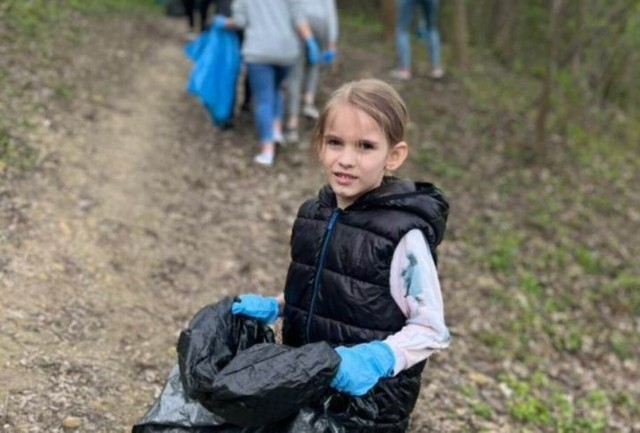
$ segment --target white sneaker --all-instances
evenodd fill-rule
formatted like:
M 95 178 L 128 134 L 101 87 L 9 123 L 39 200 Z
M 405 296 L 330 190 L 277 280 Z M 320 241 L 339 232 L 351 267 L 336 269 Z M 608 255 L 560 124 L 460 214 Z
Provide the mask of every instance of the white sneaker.
M 275 158 L 275 154 L 270 152 L 261 152 L 254 157 L 254 162 L 260 165 L 267 166 L 271 166 L 274 164 Z
M 402 80 L 409 80 L 413 77 L 410 71 L 402 69 L 395 69 L 390 71 L 390 76 L 395 79 Z
M 444 75 L 444 71 L 441 67 L 437 67 L 432 70 L 430 76 L 432 79 L 437 80 L 441 79 Z
M 314 120 L 317 120 L 319 117 L 319 112 L 317 108 L 313 105 L 309 104 L 305 104 L 302 109 L 302 113 L 304 116 Z

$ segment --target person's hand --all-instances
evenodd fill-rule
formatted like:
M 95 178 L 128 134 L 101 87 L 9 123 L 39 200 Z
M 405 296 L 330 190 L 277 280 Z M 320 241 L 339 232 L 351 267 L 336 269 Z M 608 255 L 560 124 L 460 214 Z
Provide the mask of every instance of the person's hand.
M 337 55 L 337 53 L 335 49 L 328 49 L 323 53 L 322 57 L 323 63 L 330 64 L 332 64 L 335 59 Z
M 320 48 L 316 40 L 313 36 L 309 36 L 305 41 L 308 63 L 312 65 L 317 64 L 320 59 Z
M 279 305 L 277 299 L 274 297 L 267 297 L 255 294 L 245 294 L 239 296 L 238 300 L 232 303 L 231 313 L 242 315 L 256 319 L 266 324 L 271 324 L 277 320 L 279 313 Z
M 213 27 L 219 29 L 225 29 L 227 28 L 228 18 L 222 15 L 215 15 L 213 21 Z
M 355 396 L 360 396 L 366 394 L 382 378 L 390 376 L 393 372 L 395 360 L 392 350 L 386 343 L 379 341 L 360 344 L 350 347 L 339 346 L 335 349 L 341 359 L 337 373 L 331 383 L 331 387 L 341 392 Z

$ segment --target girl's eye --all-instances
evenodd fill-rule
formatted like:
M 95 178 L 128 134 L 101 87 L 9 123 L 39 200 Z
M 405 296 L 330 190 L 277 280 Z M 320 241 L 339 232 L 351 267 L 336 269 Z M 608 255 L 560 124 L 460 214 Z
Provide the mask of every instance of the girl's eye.
M 337 146 L 341 145 L 341 142 L 338 140 L 334 138 L 329 138 L 326 140 L 326 144 L 330 146 Z
M 364 150 L 370 150 L 375 149 L 375 145 L 374 144 L 370 142 L 364 141 L 365 142 L 360 142 L 360 147 Z

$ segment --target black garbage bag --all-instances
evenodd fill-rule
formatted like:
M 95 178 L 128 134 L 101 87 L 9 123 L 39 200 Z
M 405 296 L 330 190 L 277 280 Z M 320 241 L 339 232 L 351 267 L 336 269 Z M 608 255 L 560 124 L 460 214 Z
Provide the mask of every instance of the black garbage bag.
M 336 352 L 325 342 L 316 343 L 297 348 L 276 344 L 271 328 L 254 320 L 231 314 L 232 299 L 226 298 L 216 305 L 208 306 L 199 311 L 179 337 L 178 348 L 179 365 L 184 388 L 189 396 L 199 401 L 205 408 L 232 423 L 243 426 L 255 426 L 273 423 L 295 415 L 301 408 L 312 402 L 320 400 L 329 391 L 329 385 L 337 370 L 340 359 Z
M 213 380 L 205 392 L 206 396 L 199 398 L 200 403 L 212 412 L 235 424 L 245 426 L 260 425 L 277 422 L 295 415 L 301 408 L 313 402 L 320 401 L 329 392 L 329 385 L 336 372 L 340 360 L 336 352 L 326 343 L 320 342 L 296 348 L 275 344 L 258 344 L 238 354 Z
M 333 392 L 321 402 L 317 402 L 300 410 L 295 418 L 289 422 L 284 432 L 289 433 L 344 433 L 358 431 L 364 428 L 374 427 L 374 421 L 378 413 L 378 408 L 375 402 L 370 396 L 358 397 L 353 397 L 337 392 Z
M 370 425 L 377 412 L 375 404 L 370 397 L 354 398 L 336 392 L 329 387 L 340 360 L 336 352 L 325 343 L 315 343 L 296 348 L 275 344 L 272 329 L 252 319 L 230 314 L 232 298 L 226 298 L 217 304 L 205 307 L 194 316 L 187 329 L 181 333 L 178 344 L 178 364 L 171 372 L 161 395 L 144 417 L 133 428 L 133 433 L 342 433 Z
M 208 411 L 198 402 L 187 397 L 181 382 L 179 368 L 176 364 L 171 371 L 160 396 L 142 419 L 133 426 L 132 433 L 219 433 L 242 433 L 242 428 L 228 424 L 224 420 Z
M 372 425 L 370 420 L 374 419 L 378 410 L 372 399 L 354 398 L 338 393 L 332 393 L 322 401 L 303 408 L 293 418 L 269 425 L 246 427 L 237 426 L 226 422 L 203 407 L 199 402 L 189 399 L 184 390 L 180 377 L 179 366 L 175 365 L 172 369 L 160 396 L 142 419 L 133 426 L 132 433 L 345 433 Z
M 258 343 L 275 343 L 275 337 L 272 329 L 256 320 L 234 315 L 230 312 L 233 299 L 226 297 L 216 304 L 204 307 L 192 318 L 187 329 L 182 331 L 177 344 L 178 360 L 183 385 L 189 396 L 198 400 L 206 400 L 210 391 L 211 383 L 223 368 L 240 352 Z

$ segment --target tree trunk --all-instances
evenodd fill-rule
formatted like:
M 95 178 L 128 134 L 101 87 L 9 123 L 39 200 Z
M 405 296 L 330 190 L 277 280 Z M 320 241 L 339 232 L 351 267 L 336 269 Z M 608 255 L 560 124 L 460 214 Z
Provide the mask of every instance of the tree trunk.
M 564 0 L 552 0 L 548 34 L 548 55 L 546 72 L 541 94 L 538 115 L 536 120 L 535 131 L 536 142 L 533 156 L 537 160 L 541 160 L 546 152 L 547 121 L 551 108 L 551 97 L 554 85 L 557 66 L 557 56 L 559 41 L 559 26 L 560 16 L 563 6 Z
M 454 18 L 453 26 L 454 30 L 453 39 L 453 56 L 455 65 L 460 69 L 465 70 L 468 66 L 469 61 L 468 46 L 468 31 L 466 7 L 465 0 L 454 0 Z
M 394 37 L 395 32 L 396 10 L 396 0 L 382 0 L 382 13 L 383 31 L 385 38 L 390 38 Z
M 465 3 L 465 11 L 468 18 L 468 25 L 470 41 L 472 46 L 484 49 L 491 46 L 491 42 L 494 38 L 494 26 L 493 24 L 494 18 L 493 0 L 475 0 Z
M 514 56 L 514 31 L 517 21 L 519 9 L 519 0 L 499 0 L 496 6 L 496 30 L 494 42 L 494 50 L 500 62 L 504 64 L 510 64 Z

